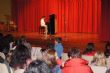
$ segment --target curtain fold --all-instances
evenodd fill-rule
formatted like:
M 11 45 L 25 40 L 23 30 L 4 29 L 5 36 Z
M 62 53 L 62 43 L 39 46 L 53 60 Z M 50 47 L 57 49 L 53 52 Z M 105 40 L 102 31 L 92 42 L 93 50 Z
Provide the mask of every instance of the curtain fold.
M 56 33 L 62 33 L 66 32 L 71 33 L 99 33 L 100 28 L 100 24 L 101 8 L 101 0 L 12 0 L 12 16 L 13 20 L 17 23 L 18 27 L 18 31 L 21 32 L 37 32 L 39 31 L 40 21 L 40 20 L 42 16 L 46 16 L 46 22 L 49 22 L 49 15 L 54 14 L 55 14 L 55 29 Z

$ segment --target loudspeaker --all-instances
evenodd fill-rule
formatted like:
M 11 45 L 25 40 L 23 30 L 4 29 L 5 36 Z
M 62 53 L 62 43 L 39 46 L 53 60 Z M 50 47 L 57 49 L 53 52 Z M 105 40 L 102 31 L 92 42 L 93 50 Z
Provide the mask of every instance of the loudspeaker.
M 50 34 L 55 34 L 55 14 L 51 14 L 53 15 L 49 15 L 49 20 L 50 22 L 49 21 L 48 32 Z

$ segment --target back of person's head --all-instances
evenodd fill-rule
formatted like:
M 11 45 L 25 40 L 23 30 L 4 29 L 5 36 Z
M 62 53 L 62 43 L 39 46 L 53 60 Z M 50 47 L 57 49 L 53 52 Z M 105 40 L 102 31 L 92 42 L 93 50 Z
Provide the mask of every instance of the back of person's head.
M 105 46 L 105 52 L 104 53 L 107 58 L 110 56 L 110 42 L 107 42 Z
M 6 34 L 8 35 L 4 36 L 6 40 L 4 40 L 9 42 L 9 43 L 14 41 L 14 38 L 12 34 Z
M 99 52 L 95 53 L 93 60 L 94 63 L 98 66 L 105 66 L 106 62 L 105 61 L 105 56 L 103 52 Z
M 61 37 L 56 37 L 55 40 L 56 42 L 61 43 L 62 39 Z
M 41 51 L 41 53 L 47 52 L 49 50 L 47 49 L 43 48 L 39 51 Z
M 3 43 L 3 49 L 2 50 L 5 55 L 7 55 L 9 53 L 10 43 L 13 42 L 13 38 L 14 39 L 12 34 L 8 34 L 5 36 L 4 37 L 2 45 Z
M 47 56 L 47 60 L 46 61 L 50 68 L 54 68 L 57 64 L 56 59 L 56 53 L 54 49 L 50 49 L 47 51 L 47 55 L 45 56 Z
M 82 53 L 85 54 L 94 50 L 95 50 L 94 43 L 88 43 L 86 48 L 84 52 Z
M 36 60 L 31 63 L 30 64 L 27 69 L 26 69 L 24 73 L 51 73 L 51 71 L 47 64 L 43 61 L 39 60 Z
M 87 48 L 94 48 L 94 43 L 88 43 L 87 46 Z
M 22 44 L 26 42 L 27 42 L 26 37 L 25 36 L 21 36 L 19 40 L 20 43 Z
M 81 56 L 80 51 L 78 48 L 71 48 L 68 53 L 68 57 L 71 58 L 79 58 Z
M 10 65 L 14 68 L 20 67 L 18 68 L 24 68 L 24 64 L 25 66 L 27 62 L 27 60 L 31 59 L 31 53 L 28 48 L 23 45 L 18 45 L 15 50 L 12 56 L 10 64 Z

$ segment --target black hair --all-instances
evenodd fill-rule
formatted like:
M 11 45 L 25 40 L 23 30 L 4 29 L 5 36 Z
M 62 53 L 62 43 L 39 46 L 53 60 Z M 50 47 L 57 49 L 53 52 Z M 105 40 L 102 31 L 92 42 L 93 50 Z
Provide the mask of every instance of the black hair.
M 10 45 L 9 44 L 14 41 L 14 38 L 12 34 L 8 34 L 5 36 L 4 37 L 2 45 L 3 43 L 2 47 L 3 45 L 2 50 L 2 51 L 7 57 L 7 55 L 9 52 Z
M 55 40 L 59 43 L 61 43 L 62 39 L 61 37 L 56 37 Z
M 94 50 L 95 50 L 94 47 L 94 43 L 88 43 L 86 48 L 84 52 L 82 53 L 85 54 Z
M 15 50 L 13 54 L 11 59 L 10 66 L 12 66 L 14 68 L 18 67 L 22 69 L 24 68 L 24 64 L 25 65 L 27 60 L 31 58 L 31 53 L 28 48 L 23 45 L 18 45 Z
M 77 58 L 80 57 L 81 54 L 80 53 L 79 49 L 74 47 L 75 48 L 70 48 L 69 52 L 68 53 L 68 57 L 71 58 L 69 57 L 73 58 Z
M 24 73 L 52 73 L 50 69 L 46 63 L 44 61 L 40 60 L 36 60 L 31 63 L 30 64 L 27 69 L 26 69 Z

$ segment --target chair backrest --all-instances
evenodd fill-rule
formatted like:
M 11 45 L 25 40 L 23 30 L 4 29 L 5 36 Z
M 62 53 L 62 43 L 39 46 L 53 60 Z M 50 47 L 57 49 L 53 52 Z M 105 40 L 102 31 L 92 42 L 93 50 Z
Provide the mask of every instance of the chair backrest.
M 68 60 L 68 56 L 67 53 L 62 53 L 62 66 L 64 66 L 65 61 Z
M 82 58 L 88 61 L 88 62 L 90 65 L 93 60 L 93 56 L 83 55 L 82 54 Z
M 100 66 L 94 66 L 90 65 L 91 69 L 92 69 L 93 73 L 105 73 L 107 69 L 106 67 Z
M 42 33 L 40 34 L 44 33 L 45 29 L 45 27 L 41 26 L 39 28 L 39 33 Z
M 42 57 L 41 49 L 43 48 L 40 47 L 32 47 L 31 54 L 31 56 L 32 60 L 41 59 Z
M 0 73 L 13 73 L 12 69 L 10 68 L 9 64 L 5 58 L 4 60 L 1 56 L 0 59 Z

